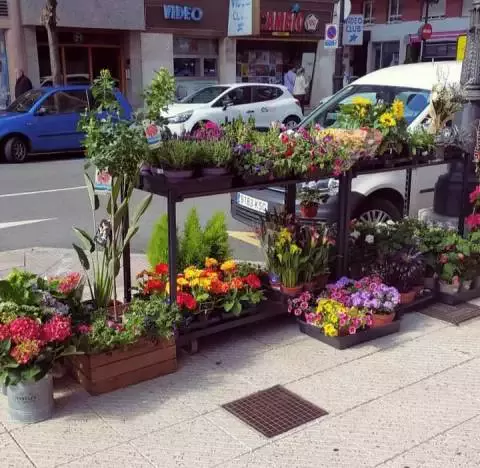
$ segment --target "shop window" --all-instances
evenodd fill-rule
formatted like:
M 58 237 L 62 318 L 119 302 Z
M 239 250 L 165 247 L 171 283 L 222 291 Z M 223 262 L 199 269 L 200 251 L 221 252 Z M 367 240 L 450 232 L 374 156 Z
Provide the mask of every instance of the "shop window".
M 279 88 L 271 86 L 252 86 L 252 102 L 259 102 L 268 101 L 276 99 L 282 95 L 283 91 Z
M 374 70 L 396 65 L 400 64 L 399 63 L 399 53 L 400 45 L 399 41 L 393 41 L 389 42 L 385 42 L 373 43 L 374 65 Z
M 470 11 L 472 8 L 472 0 L 463 0 L 462 7 L 462 16 L 466 17 L 470 16 Z
M 174 76 L 180 78 L 216 78 L 218 75 L 218 40 L 195 39 L 175 37 L 173 46 L 174 58 Z
M 217 70 L 217 59 L 215 58 L 205 58 L 203 62 L 204 64 L 204 76 L 211 77 L 216 77 L 218 73 Z
M 389 0 L 389 7 L 388 22 L 397 22 L 402 20 L 402 0 Z
M 80 90 L 76 91 L 63 92 L 59 91 L 51 95 L 43 102 L 41 107 L 45 109 L 47 114 L 50 115 L 74 113 L 81 113 L 85 112 L 88 106 L 87 95 L 86 91 Z
M 363 3 L 364 24 L 371 24 L 375 23 L 375 4 L 374 0 L 365 0 Z
M 446 0 L 430 0 L 429 3 L 428 19 L 440 18 L 444 18 L 446 15 Z M 422 16 L 425 20 L 426 3 L 424 3 L 423 11 Z

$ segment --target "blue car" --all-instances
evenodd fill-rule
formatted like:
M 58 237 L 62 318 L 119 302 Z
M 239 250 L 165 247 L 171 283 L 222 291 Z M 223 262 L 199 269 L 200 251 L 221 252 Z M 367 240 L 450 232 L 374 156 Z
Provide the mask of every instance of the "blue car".
M 14 101 L 4 112 L 0 113 L 0 143 L 7 162 L 16 163 L 24 162 L 29 154 L 81 151 L 84 135 L 78 130 L 78 124 L 81 114 L 92 108 L 93 98 L 89 85 L 73 85 L 51 88 L 32 89 Z M 118 90 L 115 95 L 122 109 L 122 118 L 130 119 L 132 112 L 131 106 L 123 95 Z

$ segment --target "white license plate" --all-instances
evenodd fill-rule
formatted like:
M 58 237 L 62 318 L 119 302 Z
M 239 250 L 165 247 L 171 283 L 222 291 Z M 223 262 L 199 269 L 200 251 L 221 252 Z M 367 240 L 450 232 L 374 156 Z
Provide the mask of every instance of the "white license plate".
M 251 197 L 242 193 L 237 193 L 237 201 L 239 205 L 249 208 L 253 210 L 261 213 L 265 213 L 268 209 L 268 202 Z

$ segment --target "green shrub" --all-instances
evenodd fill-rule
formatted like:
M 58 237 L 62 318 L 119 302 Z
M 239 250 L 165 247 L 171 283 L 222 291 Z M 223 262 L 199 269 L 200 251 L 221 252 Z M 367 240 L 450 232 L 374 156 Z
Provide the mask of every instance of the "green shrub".
M 206 256 L 216 258 L 220 263 L 231 257 L 231 249 L 230 251 L 225 215 L 223 212 L 216 212 L 208 222 L 205 228 L 204 235 L 204 244 L 206 252 Z
M 152 267 L 160 263 L 168 263 L 168 215 L 164 213 L 156 222 L 153 228 L 151 237 L 148 244 L 147 253 L 147 257 L 149 262 Z M 177 231 L 177 252 L 179 240 Z
M 190 265 L 203 265 L 207 251 L 205 247 L 203 236 L 203 232 L 198 215 L 197 210 L 193 207 L 189 213 L 185 222 L 183 237 L 180 244 L 179 267 L 182 269 Z

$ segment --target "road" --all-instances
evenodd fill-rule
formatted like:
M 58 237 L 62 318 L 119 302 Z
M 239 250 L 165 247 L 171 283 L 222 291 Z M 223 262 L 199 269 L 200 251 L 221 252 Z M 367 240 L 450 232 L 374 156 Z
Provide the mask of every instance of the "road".
M 79 156 L 38 158 L 20 165 L 0 164 L 0 251 L 29 247 L 54 247 L 69 248 L 76 238 L 72 230 L 72 226 L 83 228 L 88 232 L 92 231 L 92 218 L 83 175 L 84 158 Z M 232 248 L 236 258 L 244 260 L 259 260 L 261 256 L 249 229 L 231 218 L 230 213 L 230 195 L 220 195 L 212 197 L 189 200 L 177 205 L 177 220 L 180 230 L 190 208 L 196 206 L 203 226 L 215 210 L 222 211 L 226 213 Z M 133 241 L 132 248 L 134 252 L 142 253 L 146 249 L 153 224 L 157 218 L 166 212 L 166 204 L 164 198 L 155 196 L 153 202 L 142 220 L 140 230 Z M 135 190 L 132 206 L 136 205 L 146 194 Z M 105 203 L 105 195 L 101 195 L 101 203 Z

